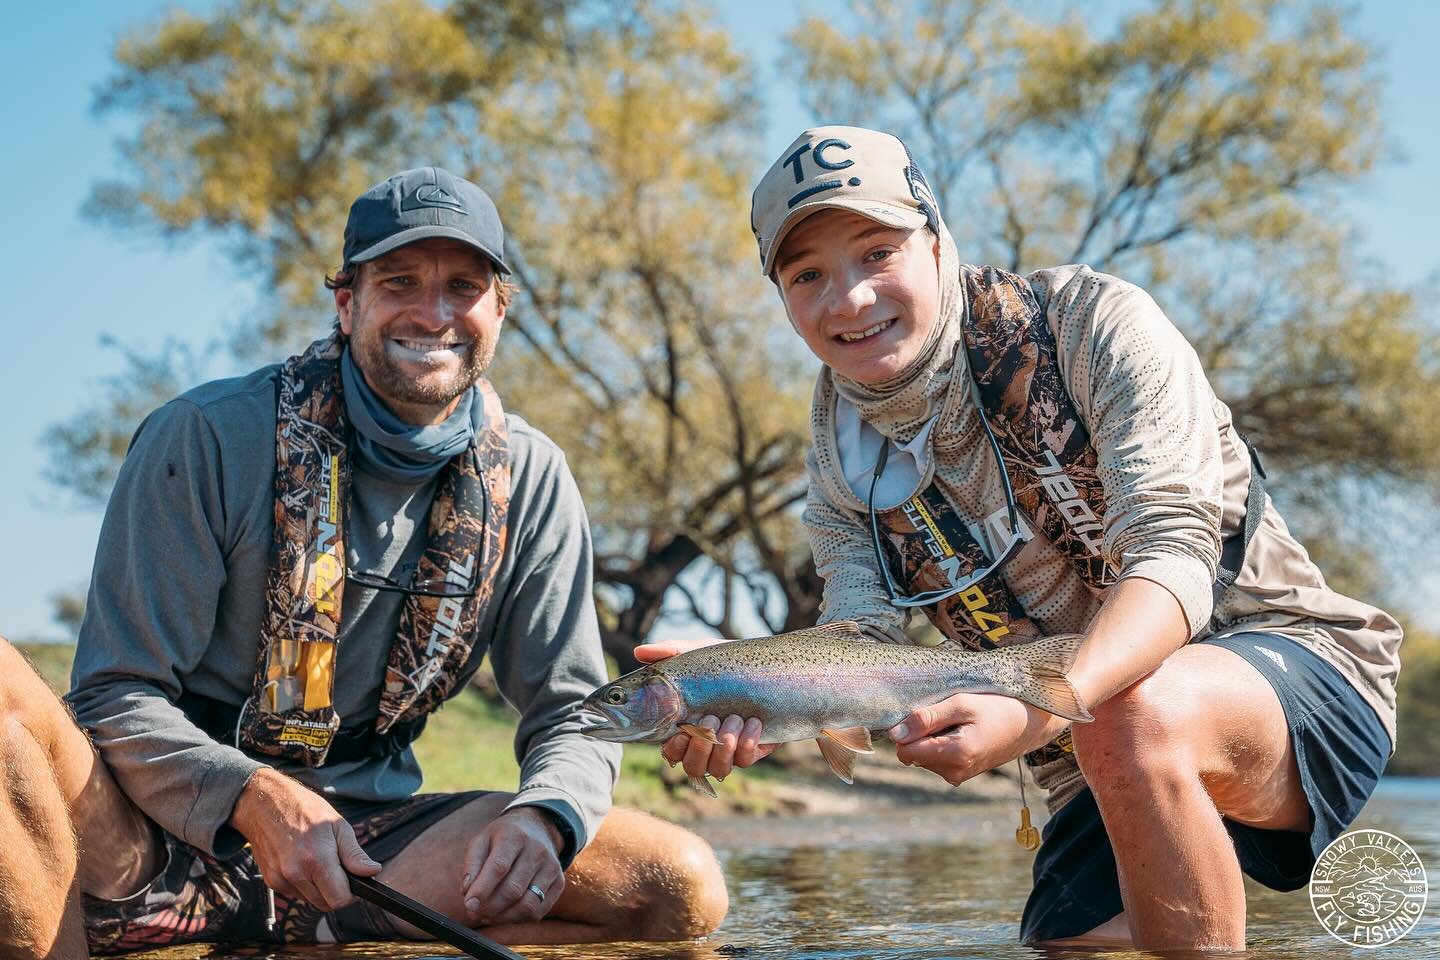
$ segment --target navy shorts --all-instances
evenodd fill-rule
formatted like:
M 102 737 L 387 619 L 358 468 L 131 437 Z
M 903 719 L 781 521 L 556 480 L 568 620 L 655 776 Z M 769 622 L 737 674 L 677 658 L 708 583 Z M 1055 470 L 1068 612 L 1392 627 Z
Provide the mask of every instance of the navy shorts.
M 1258 670 L 1275 689 L 1287 720 L 1302 783 L 1313 817 L 1310 833 L 1268 830 L 1225 821 L 1244 873 L 1273 890 L 1291 891 L 1307 884 L 1319 853 L 1355 820 L 1376 786 L 1391 753 L 1391 741 L 1374 710 L 1332 665 L 1298 642 L 1276 635 L 1255 632 L 1199 641 L 1231 649 Z M 1092 792 L 1085 788 L 1046 823 L 1034 865 L 1034 885 L 1021 920 L 1021 941 L 1033 943 L 1082 935 L 1124 911 L 1113 852 Z

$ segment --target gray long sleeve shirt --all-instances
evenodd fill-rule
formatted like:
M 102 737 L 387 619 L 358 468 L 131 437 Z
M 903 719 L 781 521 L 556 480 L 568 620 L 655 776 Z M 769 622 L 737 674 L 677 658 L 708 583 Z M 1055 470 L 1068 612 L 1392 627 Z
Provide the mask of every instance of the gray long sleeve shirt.
M 182 694 L 236 707 L 249 695 L 256 665 L 272 539 L 278 365 L 242 377 L 203 384 L 152 413 L 137 431 L 114 488 L 101 532 L 68 701 L 125 793 L 162 828 L 207 852 L 228 856 L 244 841 L 227 822 L 249 777 L 267 764 L 332 798 L 368 801 L 402 800 L 418 790 L 423 777 L 412 751 L 309 768 L 280 758 L 253 756 L 207 735 L 176 703 Z M 556 812 L 575 834 L 566 862 L 592 837 L 608 808 L 619 765 L 620 747 L 580 735 L 579 701 L 607 679 L 593 606 L 591 540 L 583 503 L 560 449 L 520 418 L 509 414 L 511 486 L 507 543 L 493 597 L 482 611 L 466 677 L 489 650 L 499 690 L 522 714 L 513 745 L 522 770 L 513 806 L 536 805 Z M 346 539 L 349 565 L 407 579 L 425 548 L 428 514 L 438 479 L 399 484 L 370 473 L 356 456 Z M 345 724 L 373 720 L 405 596 L 347 584 L 334 685 L 335 706 Z

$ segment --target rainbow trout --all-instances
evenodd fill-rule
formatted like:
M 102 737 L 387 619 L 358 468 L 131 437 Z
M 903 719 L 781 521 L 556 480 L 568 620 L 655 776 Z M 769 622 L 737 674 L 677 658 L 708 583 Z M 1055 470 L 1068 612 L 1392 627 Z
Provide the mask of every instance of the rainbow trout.
M 776 636 L 727 642 L 689 651 L 639 669 L 597 689 L 584 700 L 583 708 L 602 722 L 583 729 L 586 735 L 613 742 L 662 742 L 679 732 L 717 743 L 715 733 L 697 724 L 704 715 L 760 718 L 766 744 L 815 739 L 830 768 L 844 781 L 851 784 L 856 755 L 873 752 L 870 730 L 889 729 L 916 708 L 929 705 L 960 691 L 1008 695 L 1075 722 L 1093 719 L 1066 676 L 1083 637 L 1072 633 L 985 652 L 879 643 L 865 637 L 855 622 L 845 621 Z M 690 778 L 697 791 L 716 796 L 707 778 Z

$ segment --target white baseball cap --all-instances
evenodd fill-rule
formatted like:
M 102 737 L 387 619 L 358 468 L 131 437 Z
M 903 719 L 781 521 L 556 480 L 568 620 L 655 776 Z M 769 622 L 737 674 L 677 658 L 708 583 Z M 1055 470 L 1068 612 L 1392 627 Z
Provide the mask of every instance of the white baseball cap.
M 859 127 L 827 126 L 804 130 L 762 177 L 752 196 L 751 226 L 757 240 L 763 273 L 768 277 L 774 268 L 776 253 L 787 233 L 807 216 L 824 209 L 847 209 L 890 227 L 914 229 L 927 224 L 938 233 L 939 215 L 933 192 L 902 141 L 890 134 Z

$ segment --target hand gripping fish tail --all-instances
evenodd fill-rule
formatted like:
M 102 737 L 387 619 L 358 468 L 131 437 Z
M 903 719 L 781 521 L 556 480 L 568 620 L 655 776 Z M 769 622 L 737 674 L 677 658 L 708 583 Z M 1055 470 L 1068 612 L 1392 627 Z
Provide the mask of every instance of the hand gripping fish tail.
M 1064 634 L 1050 637 L 993 651 L 987 655 L 1012 658 L 1024 670 L 1024 679 L 1015 692 L 1018 698 L 1048 712 L 1076 722 L 1090 722 L 1094 718 L 1067 677 L 1084 637 L 1080 634 Z

